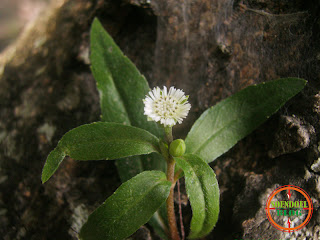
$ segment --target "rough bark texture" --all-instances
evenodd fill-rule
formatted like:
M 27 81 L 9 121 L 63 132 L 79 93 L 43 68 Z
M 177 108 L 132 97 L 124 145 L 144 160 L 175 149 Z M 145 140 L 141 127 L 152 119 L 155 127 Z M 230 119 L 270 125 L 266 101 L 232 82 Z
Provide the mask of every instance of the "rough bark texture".
M 230 151 L 211 164 L 217 175 L 221 190 L 221 211 L 219 221 L 215 229 L 206 239 L 274 239 L 285 238 L 318 239 L 320 235 L 320 218 L 319 207 L 320 187 L 319 132 L 320 128 L 319 61 L 320 49 L 318 44 L 320 23 L 319 16 L 320 4 L 313 1 L 302 1 L 248 0 L 243 2 L 222 0 L 174 1 L 167 0 L 151 1 L 151 5 L 144 1 L 95 0 L 90 1 L 56 0 L 37 20 L 30 24 L 18 40 L 0 55 L 0 232 L 3 239 L 76 239 L 76 232 L 91 211 L 117 188 L 120 183 L 113 161 L 87 162 L 76 162 L 67 158 L 57 172 L 45 185 L 41 185 L 40 177 L 42 168 L 47 155 L 64 133 L 76 126 L 98 120 L 100 114 L 97 89 L 89 68 L 89 29 L 93 18 L 97 16 L 122 49 L 136 64 L 149 81 L 151 86 L 167 84 L 182 87 L 189 95 L 193 107 L 190 116 L 181 127 L 177 127 L 175 136 L 185 136 L 193 121 L 208 107 L 248 85 L 287 76 L 300 77 L 308 80 L 307 87 L 261 127 L 240 142 Z M 268 196 L 276 187 L 288 184 L 296 185 L 307 191 L 312 199 L 314 207 L 313 217 L 308 225 L 299 232 L 283 233 L 272 227 L 266 218 L 265 205 Z M 147 229 L 142 227 L 136 235 L 135 239 L 158 239 Z M 190 220 L 190 208 L 184 206 L 185 224 Z

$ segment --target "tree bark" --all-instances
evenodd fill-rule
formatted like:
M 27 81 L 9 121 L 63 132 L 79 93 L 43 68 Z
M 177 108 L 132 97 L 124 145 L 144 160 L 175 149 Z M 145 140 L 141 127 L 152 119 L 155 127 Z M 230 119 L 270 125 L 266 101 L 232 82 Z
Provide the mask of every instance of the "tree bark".
M 76 239 L 77 233 L 90 212 L 105 200 L 120 184 L 113 161 L 81 162 L 66 159 L 52 178 L 45 184 L 41 185 L 41 171 L 47 156 L 64 133 L 77 126 L 99 120 L 100 115 L 98 93 L 90 71 L 89 50 L 89 35 L 90 25 L 94 17 L 98 17 L 119 46 L 147 78 L 151 86 L 160 85 L 173 85 L 184 90 L 190 97 L 192 108 L 189 116 L 184 123 L 174 130 L 175 137 L 184 137 L 194 122 L 206 108 L 249 85 L 282 77 L 300 77 L 308 80 L 307 87 L 264 124 L 229 151 L 211 164 L 217 175 L 220 187 L 221 205 L 219 221 L 213 232 L 206 239 L 266 238 L 270 239 L 307 237 L 317 240 L 320 235 L 319 208 L 320 186 L 319 133 L 320 107 L 319 60 L 320 48 L 318 43 L 320 28 L 319 14 L 320 4 L 309 1 L 245 1 L 241 3 L 226 0 L 170 1 L 106 0 L 57 0 L 38 18 L 30 24 L 16 41 L 0 55 L 0 218 L 0 234 L 5 239 Z M 307 226 L 298 232 L 284 233 L 272 227 L 265 214 L 265 204 L 269 194 L 279 186 L 290 184 L 300 186 L 310 195 L 314 206 L 313 217 Z M 185 224 L 191 219 L 190 207 L 184 206 Z M 148 229 L 142 228 L 143 235 L 151 239 Z M 158 239 L 153 232 L 152 239 Z M 135 239 L 142 239 L 140 233 Z

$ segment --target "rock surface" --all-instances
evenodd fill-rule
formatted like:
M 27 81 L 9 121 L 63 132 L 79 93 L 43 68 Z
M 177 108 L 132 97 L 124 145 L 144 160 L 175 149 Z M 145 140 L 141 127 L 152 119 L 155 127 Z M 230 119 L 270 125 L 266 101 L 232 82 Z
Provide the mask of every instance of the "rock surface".
M 98 95 L 89 66 L 89 28 L 94 17 L 98 17 L 120 47 L 148 79 L 150 86 L 161 85 L 174 85 L 185 90 L 193 107 L 189 118 L 175 130 L 176 137 L 184 137 L 195 119 L 209 106 L 251 84 L 288 76 L 305 78 L 309 82 L 304 91 L 291 100 L 275 115 L 259 128 L 212 164 L 217 175 L 221 191 L 221 210 L 219 222 L 214 230 L 206 239 L 294 239 L 317 239 L 320 235 L 320 216 L 319 209 L 320 189 L 319 162 L 320 96 L 319 73 L 320 49 L 318 44 L 320 23 L 319 18 L 320 4 L 312 1 L 258 0 L 233 1 L 223 0 L 172 1 L 102 0 L 86 1 L 58 0 L 52 2 L 49 8 L 27 27 L 19 39 L 0 55 L 0 228 L 0 235 L 5 239 L 75 239 L 78 231 L 90 212 L 119 186 L 120 182 L 113 161 L 89 162 L 77 162 L 67 158 L 50 181 L 43 186 L 40 180 L 41 170 L 47 155 L 64 133 L 76 126 L 99 120 L 100 113 Z M 314 207 L 313 216 L 309 224 L 299 232 L 284 233 L 273 228 L 266 218 L 265 203 L 270 193 L 279 186 L 288 184 L 296 185 L 307 191 L 313 202 Z M 135 238 L 157 239 L 153 232 L 143 227 Z M 190 209 L 183 205 L 186 226 L 190 218 Z

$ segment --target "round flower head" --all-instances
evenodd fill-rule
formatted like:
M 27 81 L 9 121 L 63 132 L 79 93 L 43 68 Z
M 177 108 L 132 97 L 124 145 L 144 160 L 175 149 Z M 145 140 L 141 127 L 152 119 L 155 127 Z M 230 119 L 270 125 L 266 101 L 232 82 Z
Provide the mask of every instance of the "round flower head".
M 158 86 L 151 91 L 149 93 L 143 101 L 145 105 L 144 110 L 144 114 L 148 116 L 148 120 L 152 121 L 159 122 L 165 126 L 165 127 L 169 126 L 170 127 L 174 126 L 177 122 L 181 124 L 184 118 L 187 116 L 191 106 L 187 101 L 189 96 L 185 96 L 184 92 L 179 89 L 175 89 L 174 87 L 170 87 L 169 92 L 167 92 L 167 88 L 164 86 L 162 91 Z

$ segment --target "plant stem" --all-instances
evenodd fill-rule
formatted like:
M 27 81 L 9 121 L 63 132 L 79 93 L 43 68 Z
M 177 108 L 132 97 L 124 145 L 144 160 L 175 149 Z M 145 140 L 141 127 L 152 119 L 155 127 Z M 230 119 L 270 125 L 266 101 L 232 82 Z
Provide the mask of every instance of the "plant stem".
M 173 141 L 172 128 L 173 127 L 166 127 L 164 128 L 165 132 L 165 140 L 168 144 L 168 145 Z
M 166 202 L 167 206 L 167 212 L 169 228 L 170 232 L 170 236 L 169 236 L 171 240 L 180 240 L 179 232 L 178 232 L 174 208 L 174 189 L 176 181 L 175 181 L 174 177 L 175 165 L 175 161 L 171 155 L 168 155 L 167 159 L 167 180 L 172 182 L 170 183 L 172 183 L 169 195 Z M 165 139 L 168 145 L 169 146 L 171 145 L 170 144 L 173 140 L 172 131 L 172 127 L 165 127 Z
M 182 171 L 180 168 L 174 175 L 174 182 L 177 182 L 179 179 L 180 177 L 180 173 L 181 175 Z
M 169 195 L 166 202 L 167 204 L 167 210 L 168 220 L 170 232 L 170 238 L 173 240 L 180 240 L 179 234 L 177 229 L 177 225 L 175 216 L 174 205 L 174 189 L 175 185 L 174 176 L 175 162 L 174 160 L 170 155 L 169 160 L 168 162 L 167 160 L 167 180 L 172 182 L 172 183 Z

